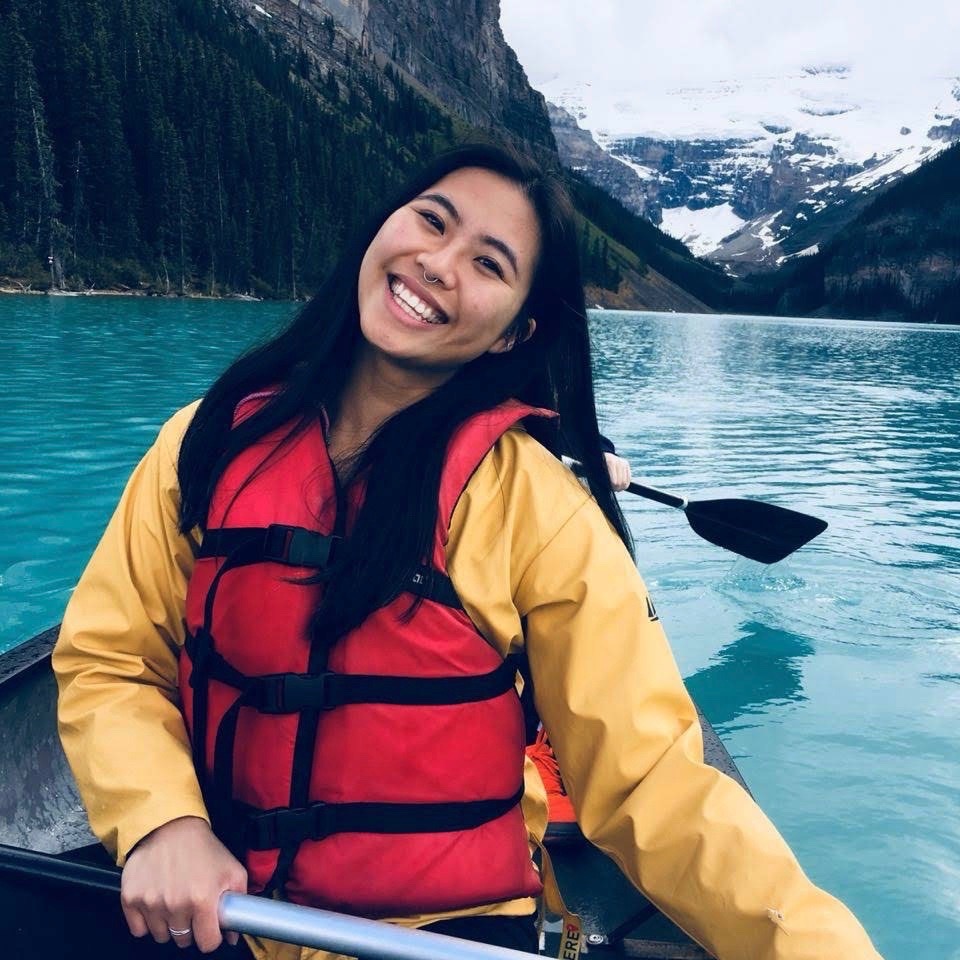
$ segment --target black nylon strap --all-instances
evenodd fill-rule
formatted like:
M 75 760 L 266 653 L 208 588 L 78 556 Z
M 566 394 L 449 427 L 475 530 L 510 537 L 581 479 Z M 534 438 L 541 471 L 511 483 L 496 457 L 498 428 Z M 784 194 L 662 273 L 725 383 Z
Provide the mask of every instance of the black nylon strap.
M 201 558 L 228 556 L 232 558 L 232 567 L 262 562 L 275 562 L 287 565 L 323 569 L 330 563 L 336 544 L 341 538 L 300 527 L 282 524 L 274 524 L 266 527 L 232 528 L 213 528 L 205 531 L 197 556 Z
M 355 832 L 388 834 L 449 832 L 473 829 L 502 816 L 519 803 L 523 793 L 523 785 L 516 793 L 505 799 L 436 803 L 382 803 L 378 802 L 328 803 L 318 802 L 299 808 L 287 808 L 265 811 L 239 804 L 235 805 L 236 814 L 243 824 L 242 828 L 246 846 L 252 850 L 267 850 L 298 844 L 306 840 L 320 840 L 338 833 Z
M 199 683 L 204 683 L 211 678 L 227 684 L 239 690 L 246 689 L 251 679 L 232 666 L 224 657 L 215 650 L 209 633 L 202 627 L 194 635 L 187 632 L 184 646 L 191 659 L 191 686 L 197 689 Z
M 328 710 L 348 704 L 373 703 L 405 705 L 452 705 L 491 699 L 514 688 L 517 668 L 512 658 L 508 658 L 492 671 L 481 675 L 458 677 L 417 677 L 347 674 L 324 672 L 312 675 L 289 673 L 247 678 L 243 702 L 268 715 L 298 712 L 310 708 Z
M 408 592 L 459 610 L 463 609 L 460 599 L 450 579 L 436 570 L 423 565 L 412 577 L 407 587 Z
M 241 673 L 215 650 L 202 629 L 195 634 L 187 634 L 185 645 L 197 676 L 220 681 L 243 692 L 236 705 L 250 706 L 265 714 L 288 714 L 310 709 L 329 710 L 348 704 L 373 703 L 404 705 L 452 705 L 492 699 L 514 688 L 517 666 L 512 656 L 505 659 L 497 668 L 485 674 L 459 677 L 413 677 L 382 675 L 343 674 L 326 671 L 315 674 L 287 673 L 251 676 Z
M 205 532 L 197 555 L 197 559 L 231 556 L 231 566 L 241 566 L 261 562 L 274 562 L 295 566 L 324 569 L 329 566 L 340 537 L 321 533 L 304 528 L 280 524 L 265 527 L 211 528 Z M 422 566 L 412 575 L 407 587 L 408 592 L 456 609 L 462 609 L 462 604 L 449 578 L 427 566 Z

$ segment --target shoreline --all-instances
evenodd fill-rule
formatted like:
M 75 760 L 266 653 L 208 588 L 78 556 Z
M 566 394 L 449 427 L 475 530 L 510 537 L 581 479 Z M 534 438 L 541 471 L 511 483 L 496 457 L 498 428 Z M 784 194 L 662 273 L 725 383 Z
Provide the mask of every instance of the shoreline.
M 0 295 L 46 296 L 53 297 L 126 297 L 168 299 L 227 300 L 246 302 L 273 302 L 247 294 L 234 294 L 214 295 L 198 293 L 176 294 L 172 293 L 168 294 L 154 293 L 144 290 L 89 289 L 80 291 L 40 289 L 21 289 L 7 285 L 0 285 Z M 278 300 L 276 302 L 287 302 Z

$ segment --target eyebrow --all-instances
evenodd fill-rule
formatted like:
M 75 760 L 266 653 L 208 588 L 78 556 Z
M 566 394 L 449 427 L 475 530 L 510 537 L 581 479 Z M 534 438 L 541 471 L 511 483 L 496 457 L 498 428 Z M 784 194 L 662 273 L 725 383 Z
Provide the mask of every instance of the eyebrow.
M 517 258 L 511 247 L 502 240 L 490 235 L 481 235 L 480 240 L 484 243 L 498 250 L 509 262 L 516 277 L 520 277 Z M 448 197 L 440 193 L 421 194 L 417 199 L 433 201 L 445 209 L 450 216 L 458 225 L 462 224 L 462 220 L 457 209 Z

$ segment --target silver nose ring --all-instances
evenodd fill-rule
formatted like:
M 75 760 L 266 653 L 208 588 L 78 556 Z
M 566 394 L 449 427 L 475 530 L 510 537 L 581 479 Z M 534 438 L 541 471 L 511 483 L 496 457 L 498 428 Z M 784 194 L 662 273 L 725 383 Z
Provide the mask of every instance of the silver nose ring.
M 431 284 L 440 283 L 440 278 L 436 276 L 432 277 L 429 276 L 425 268 L 423 270 L 423 277 L 426 283 Z

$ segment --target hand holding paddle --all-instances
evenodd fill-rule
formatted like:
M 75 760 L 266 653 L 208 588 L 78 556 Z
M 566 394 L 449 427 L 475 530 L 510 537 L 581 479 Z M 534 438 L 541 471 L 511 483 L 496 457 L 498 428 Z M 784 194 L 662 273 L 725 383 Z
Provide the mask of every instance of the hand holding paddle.
M 227 891 L 219 897 L 218 920 L 221 930 L 250 934 L 269 939 L 375 960 L 543 960 L 532 954 L 429 932 L 404 928 L 393 924 Z M 0 871 L 116 896 L 120 889 L 120 874 L 115 870 L 61 860 L 51 855 L 0 845 Z
M 172 939 L 178 947 L 188 947 L 193 941 L 203 953 L 218 948 L 222 938 L 217 912 L 218 901 L 225 891 L 246 892 L 247 876 L 244 868 L 215 836 L 206 821 L 197 817 L 181 817 L 163 825 L 146 836 L 129 855 L 122 874 L 121 906 L 131 934 L 137 938 L 150 934 L 158 944 Z M 225 934 L 228 943 L 237 944 L 239 934 L 231 932 Z

